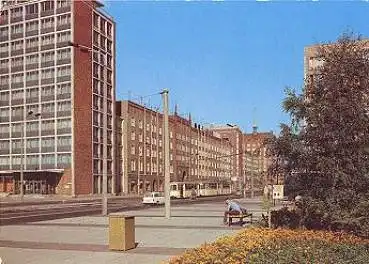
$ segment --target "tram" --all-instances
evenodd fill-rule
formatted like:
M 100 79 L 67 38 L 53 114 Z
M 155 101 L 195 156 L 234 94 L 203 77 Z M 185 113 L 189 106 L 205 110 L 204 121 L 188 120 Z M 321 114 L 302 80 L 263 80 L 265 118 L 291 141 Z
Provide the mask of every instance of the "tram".
M 197 196 L 212 196 L 230 194 L 231 192 L 231 188 L 229 183 L 225 183 L 221 184 L 214 182 L 171 182 L 170 187 L 170 196 L 173 198 L 187 198 L 191 197 L 191 193 L 195 190 Z

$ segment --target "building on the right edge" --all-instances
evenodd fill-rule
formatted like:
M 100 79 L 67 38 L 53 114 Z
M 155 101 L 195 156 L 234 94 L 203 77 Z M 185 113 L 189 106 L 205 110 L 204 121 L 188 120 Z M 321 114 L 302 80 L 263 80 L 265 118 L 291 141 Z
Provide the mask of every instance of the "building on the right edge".
M 243 134 L 242 145 L 243 143 L 242 149 L 243 148 L 245 155 L 242 156 L 243 160 L 242 162 L 243 166 L 243 173 L 246 177 L 246 189 L 250 189 L 252 181 L 255 189 L 259 189 L 267 184 L 271 184 L 270 180 L 268 176 L 268 169 L 271 164 L 271 157 L 267 157 L 267 149 L 266 140 L 273 137 L 273 132 L 259 132 L 257 127 L 254 123 L 252 133 L 247 133 Z M 254 178 L 251 180 L 252 176 Z

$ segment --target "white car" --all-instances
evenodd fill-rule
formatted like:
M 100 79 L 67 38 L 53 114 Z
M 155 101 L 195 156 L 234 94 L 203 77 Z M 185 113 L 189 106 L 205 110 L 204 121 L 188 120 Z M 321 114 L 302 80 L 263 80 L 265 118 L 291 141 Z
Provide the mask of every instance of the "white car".
M 165 199 L 164 194 L 163 192 L 148 192 L 150 193 L 146 193 L 143 198 L 143 204 L 163 204 L 165 203 Z

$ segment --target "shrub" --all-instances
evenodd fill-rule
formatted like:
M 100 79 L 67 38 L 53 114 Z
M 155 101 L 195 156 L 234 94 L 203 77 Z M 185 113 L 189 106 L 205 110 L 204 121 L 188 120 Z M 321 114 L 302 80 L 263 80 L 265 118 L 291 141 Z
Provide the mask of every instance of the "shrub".
M 276 211 L 272 211 L 271 214 L 271 220 L 273 227 L 278 228 L 278 227 L 282 227 L 294 229 L 298 228 L 300 225 L 300 221 L 301 217 L 300 216 L 296 211 L 297 210 L 290 210 L 286 207 Z

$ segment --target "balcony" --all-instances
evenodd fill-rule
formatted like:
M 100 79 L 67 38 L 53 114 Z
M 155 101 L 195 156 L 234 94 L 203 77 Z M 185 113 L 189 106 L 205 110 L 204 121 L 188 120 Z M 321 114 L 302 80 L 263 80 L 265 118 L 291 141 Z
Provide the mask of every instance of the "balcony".
M 64 41 L 59 41 L 57 44 L 57 48 L 65 47 L 69 46 L 69 40 L 62 40 Z
M 9 51 L 4 51 L 6 52 L 0 52 L 0 57 L 3 58 L 10 56 L 9 55 Z M 2 41 L 0 37 L 0 39 L 0 44 Z
M 34 96 L 30 97 L 32 96 L 27 96 L 26 99 L 26 103 L 38 103 L 39 101 L 39 97 L 37 96 L 38 97 Z
M 41 83 L 42 85 L 45 84 L 49 84 L 54 83 L 54 78 L 48 78 L 44 79 L 41 79 Z
M 21 88 L 25 85 L 24 84 L 23 82 L 20 82 L 16 83 L 12 83 L 11 85 L 12 89 Z
M 22 21 L 23 17 L 22 15 L 18 16 L 12 16 L 10 20 L 12 22 L 10 23 L 14 23 L 17 22 Z
M 0 170 L 9 170 L 10 169 L 10 165 L 8 164 L 6 165 L 0 165 Z
M 21 148 L 12 148 L 12 154 L 20 154 L 21 152 Z
M 58 152 L 62 152 L 71 151 L 71 146 L 70 145 L 68 146 L 57 146 L 57 150 Z
M 71 11 L 71 7 L 70 5 L 68 6 L 59 7 L 56 9 L 56 13 L 59 14 L 69 12 Z
M 10 104 L 9 103 L 9 99 L 5 100 L 6 99 L 1 99 L 0 102 L 0 106 L 9 106 Z
M 71 116 L 71 110 L 65 110 L 63 111 L 58 111 L 57 113 L 57 117 L 60 117 Z
M 44 169 L 54 169 L 55 168 L 55 164 L 41 164 L 41 168 Z
M 42 101 L 51 101 L 55 99 L 55 96 L 53 95 L 42 95 L 41 98 Z
M 15 99 L 12 99 L 11 101 L 12 105 L 23 105 L 24 101 L 23 102 L 23 98 L 19 98 Z
M 39 153 L 39 148 L 38 147 L 36 148 L 28 148 L 26 149 L 26 153 Z
M 0 25 L 4 25 L 8 24 L 9 16 L 8 15 L 4 15 L 3 13 L 2 18 L 0 21 Z
M 30 14 L 26 14 L 25 16 L 25 20 L 28 20 L 38 18 L 38 13 L 32 13 Z
M 55 152 L 55 147 L 53 146 L 42 146 L 41 148 L 41 152 L 44 153 L 51 152 Z
M 29 70 L 38 68 L 38 63 L 33 63 L 29 64 L 26 64 L 26 70 Z
M 71 62 L 71 58 L 66 58 L 68 59 L 60 59 L 57 61 L 57 65 L 68 64 L 72 63 Z
M 70 134 L 71 132 L 71 128 L 58 128 L 57 131 L 58 136 L 59 135 L 64 134 Z
M 0 154 L 9 154 L 10 152 L 9 146 L 6 148 L 1 148 L 0 150 Z
M 38 46 L 35 46 L 31 47 L 26 47 L 26 53 L 38 52 L 39 50 Z
M 26 85 L 27 87 L 39 85 L 37 84 L 39 83 L 38 80 L 32 80 L 30 81 L 26 81 Z
M 57 31 L 59 31 L 69 29 L 71 28 L 71 26 L 68 22 L 68 24 L 65 24 L 57 25 Z
M 41 11 L 40 16 L 41 14 L 41 17 L 49 16 L 54 14 L 54 9 L 50 9 L 50 10 Z
M 37 35 L 38 35 L 38 29 L 34 30 L 26 31 L 25 34 L 26 37 Z
M 16 115 L 12 116 L 12 122 L 15 121 L 19 121 L 23 120 L 23 116 L 21 115 Z
M 11 135 L 13 135 L 10 137 L 15 138 L 20 138 L 21 136 L 21 132 L 19 131 L 12 131 Z
M 54 60 L 50 60 L 52 61 L 45 61 L 41 62 L 41 66 L 42 68 L 45 67 L 49 67 L 54 66 Z
M 18 49 L 14 50 L 11 50 L 11 55 L 14 56 L 23 54 L 23 49 Z M 1 39 L 0 41 L 1 43 Z
M 55 117 L 55 113 L 53 112 L 42 112 L 42 117 L 45 118 L 51 118 Z
M 21 66 L 12 66 L 11 68 L 11 72 L 15 73 L 13 72 L 19 72 L 24 70 L 24 69 L 23 65 L 19 65 Z
M 41 32 L 42 34 L 49 33 L 54 31 L 54 26 L 52 25 L 53 26 L 42 28 L 41 27 Z
M 59 94 L 57 95 L 57 99 L 70 99 L 71 97 L 71 93 L 62 93 L 64 94 Z
M 54 129 L 49 129 L 47 130 L 41 130 L 41 134 L 42 136 L 49 135 L 54 135 L 54 131 L 55 133 Z
M 23 38 L 23 32 L 21 33 L 11 34 L 11 40 L 22 38 Z
M 39 135 L 39 131 L 37 130 L 33 130 L 29 131 L 26 131 L 26 135 L 28 136 L 35 137 Z
M 57 82 L 63 82 L 70 81 L 71 80 L 71 76 L 69 75 L 70 76 L 65 76 L 57 77 Z
M 4 42 L 9 40 L 9 35 L 8 34 L 5 36 L 0 36 L 0 43 L 3 42 Z
M 9 138 L 10 138 L 10 133 L 8 132 L 6 133 L 0 133 L 0 138 L 4 139 Z
M 41 47 L 41 51 L 45 50 L 54 49 L 55 46 L 54 43 L 50 43 L 52 44 L 42 44 Z

